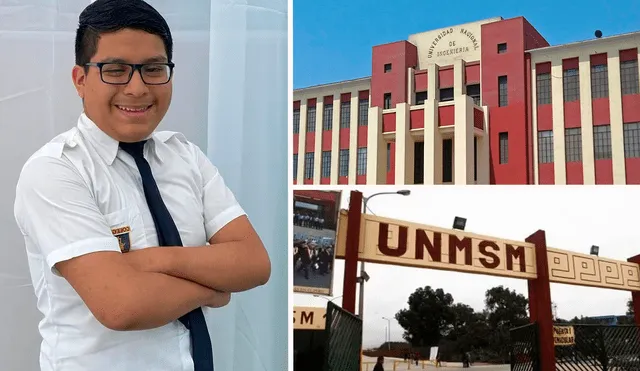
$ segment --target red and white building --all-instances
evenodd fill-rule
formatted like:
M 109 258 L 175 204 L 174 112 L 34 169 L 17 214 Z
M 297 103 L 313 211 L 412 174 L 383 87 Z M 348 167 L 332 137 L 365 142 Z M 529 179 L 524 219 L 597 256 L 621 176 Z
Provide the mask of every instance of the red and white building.
M 591 39 L 552 47 L 524 17 L 510 19 L 495 18 L 412 35 L 406 40 L 372 47 L 372 76 L 294 90 L 293 156 L 295 184 L 640 184 L 640 98 L 638 60 L 640 32 Z

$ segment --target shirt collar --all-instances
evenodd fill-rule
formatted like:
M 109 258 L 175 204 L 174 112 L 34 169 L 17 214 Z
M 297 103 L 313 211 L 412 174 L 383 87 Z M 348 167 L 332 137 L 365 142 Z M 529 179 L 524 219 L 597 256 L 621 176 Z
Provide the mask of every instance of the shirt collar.
M 112 165 L 116 158 L 119 150 L 119 142 L 100 129 L 83 111 L 78 122 L 78 128 L 85 138 L 86 138 L 93 144 L 94 148 L 98 154 L 108 165 Z M 161 163 L 163 160 L 156 142 L 155 133 L 151 134 L 143 140 L 148 140 L 149 148 L 145 150 L 145 155 L 153 154 Z

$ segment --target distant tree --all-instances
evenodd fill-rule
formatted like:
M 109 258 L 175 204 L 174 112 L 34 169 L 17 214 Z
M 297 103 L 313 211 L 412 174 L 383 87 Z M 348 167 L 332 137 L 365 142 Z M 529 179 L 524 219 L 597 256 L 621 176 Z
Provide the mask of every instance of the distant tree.
M 485 294 L 485 304 L 488 317 L 489 325 L 493 328 L 505 327 L 510 328 L 521 326 L 527 324 L 529 320 L 527 309 L 528 309 L 528 299 L 521 294 L 516 293 L 515 290 L 511 290 L 502 286 L 498 286 L 490 289 Z
M 509 359 L 510 329 L 517 327 L 522 326 L 530 322 L 527 311 L 528 307 L 528 299 L 523 295 L 502 286 L 498 286 L 487 290 L 485 294 L 485 311 L 489 329 L 490 329 L 489 344 L 489 348 L 501 359 L 507 363 Z
M 454 349 L 458 354 L 475 349 L 481 348 L 488 345 L 489 329 L 484 313 L 475 312 L 469 305 L 459 303 L 455 303 L 452 308 L 454 314 L 454 318 L 451 330 L 447 337 L 448 340 L 456 342 Z
M 620 316 L 617 318 L 619 326 L 620 325 L 635 325 L 635 322 L 633 306 L 633 300 L 629 299 L 626 304 L 627 308 L 626 315 L 624 316 Z
M 408 308 L 400 310 L 396 313 L 395 317 L 399 324 L 404 330 L 403 338 L 414 346 L 429 346 L 436 345 L 447 331 L 451 329 L 454 316 L 452 305 L 454 300 L 451 294 L 445 292 L 439 288 L 435 290 L 428 286 L 422 288 L 418 288 L 415 292 L 411 294 L 408 300 Z
M 471 307 L 463 303 L 454 303 L 452 295 L 441 290 L 427 286 L 415 290 L 408 299 L 408 308 L 400 310 L 395 317 L 404 331 L 403 338 L 415 348 L 421 348 L 428 353 L 428 347 L 437 345 L 442 359 L 450 361 L 459 361 L 463 353 L 470 352 L 477 362 L 509 362 L 510 329 L 528 324 L 528 301 L 526 297 L 502 286 L 491 288 L 485 292 L 485 309 L 481 312 L 477 312 Z

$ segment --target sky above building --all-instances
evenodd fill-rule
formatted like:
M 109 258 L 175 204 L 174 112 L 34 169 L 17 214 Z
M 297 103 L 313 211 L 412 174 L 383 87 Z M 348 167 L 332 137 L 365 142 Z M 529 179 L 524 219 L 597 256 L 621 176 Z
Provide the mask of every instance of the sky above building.
M 372 0 L 333 1 L 293 1 L 293 79 L 294 89 L 368 76 L 371 74 L 371 50 L 373 46 L 407 39 L 408 35 L 495 17 L 511 18 L 523 15 L 552 46 L 594 38 L 594 31 L 600 29 L 605 37 L 640 30 L 640 2 L 635 0 L 616 0 L 606 1 L 584 0 L 579 2 L 550 0 L 507 2 L 495 0 L 471 1 L 466 0 L 456 1 L 425 2 L 402 0 L 389 1 Z
M 411 196 L 382 195 L 372 198 L 368 204 L 371 214 L 445 228 L 451 228 L 455 215 L 467 218 L 466 231 L 492 237 L 521 241 L 539 229 L 545 230 L 548 247 L 589 254 L 591 245 L 600 245 L 600 257 L 626 261 L 629 257 L 640 254 L 640 230 L 637 226 L 637 212 L 640 208 L 640 188 L 632 187 L 570 186 L 564 187 L 475 186 L 399 187 L 395 186 L 359 187 L 365 196 L 382 191 L 396 191 L 400 189 L 411 189 Z M 417 288 L 429 285 L 451 293 L 455 301 L 469 305 L 479 312 L 484 308 L 484 293 L 490 288 L 502 285 L 527 296 L 527 280 L 379 264 L 367 264 L 366 270 L 371 278 L 365 285 L 365 299 L 363 343 L 365 347 L 377 346 L 384 342 L 387 323 L 382 317 L 393 318 L 398 311 L 407 307 L 407 299 Z M 556 304 L 558 317 L 568 319 L 579 316 L 623 315 L 626 311 L 626 303 L 630 296 L 630 292 L 551 283 L 551 300 Z M 334 302 L 341 305 L 344 267 L 343 260 L 337 260 L 333 285 Z M 326 307 L 327 299 L 307 294 L 294 294 L 294 306 Z M 391 321 L 391 341 L 402 341 L 403 330 L 396 321 Z M 351 187 L 343 191 L 341 208 L 347 209 Z

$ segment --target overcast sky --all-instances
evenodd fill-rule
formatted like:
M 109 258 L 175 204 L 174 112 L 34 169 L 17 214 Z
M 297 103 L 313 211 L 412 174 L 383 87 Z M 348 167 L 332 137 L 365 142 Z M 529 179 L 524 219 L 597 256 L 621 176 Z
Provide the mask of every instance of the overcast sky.
M 438 186 L 432 187 L 362 186 L 358 188 L 365 196 L 384 191 L 411 190 L 411 196 L 382 195 L 372 198 L 368 204 L 370 211 L 376 215 L 447 228 L 451 228 L 454 216 L 467 217 L 466 231 L 507 239 L 521 241 L 539 229 L 546 230 L 547 246 L 589 254 L 591 245 L 600 245 L 600 257 L 623 260 L 640 253 L 640 229 L 637 224 L 640 207 L 640 188 L 631 186 L 618 187 L 588 186 L 563 187 L 553 186 L 492 186 Z M 527 296 L 527 282 L 523 280 L 453 272 L 367 263 L 366 270 L 371 278 L 365 285 L 364 347 L 377 346 L 384 342 L 387 323 L 382 317 L 393 318 L 397 311 L 407 307 L 408 296 L 417 288 L 429 285 L 452 294 L 455 301 L 464 303 L 479 311 L 484 308 L 484 292 L 494 286 L 503 285 Z M 624 314 L 630 294 L 623 291 L 556 284 L 551 283 L 552 301 L 557 303 L 557 316 L 568 319 L 579 315 L 590 316 Z M 326 300 L 308 294 L 294 294 L 294 306 L 326 307 Z M 342 296 L 344 260 L 336 260 L 333 297 Z M 402 341 L 403 329 L 392 319 L 391 324 L 391 341 Z M 341 208 L 347 209 L 351 188 L 340 187 L 343 191 Z M 333 301 L 340 305 L 342 298 Z

